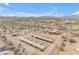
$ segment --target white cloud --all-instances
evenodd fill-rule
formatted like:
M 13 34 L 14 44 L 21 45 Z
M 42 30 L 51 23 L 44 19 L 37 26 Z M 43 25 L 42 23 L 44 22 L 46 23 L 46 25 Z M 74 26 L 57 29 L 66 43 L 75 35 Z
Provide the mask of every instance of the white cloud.
M 2 7 L 0 5 L 0 16 L 36 16 L 36 14 L 24 12 L 18 11 L 13 11 L 6 9 L 8 8 Z
M 77 12 L 73 12 L 72 15 L 79 15 L 79 11 L 75 11 Z
M 4 5 L 9 7 L 11 5 L 8 3 L 4 3 Z
M 38 13 L 32 13 L 20 11 L 14 11 L 10 10 L 5 7 L 1 7 L 0 5 L 0 16 L 17 16 L 21 17 L 19 16 L 23 17 L 22 16 L 26 17 L 33 16 L 54 16 L 58 17 L 62 16 L 62 14 L 58 14 L 60 13 L 56 14 L 55 14 L 51 12 L 47 12 L 36 14 Z
M 50 7 L 50 10 L 53 11 L 58 11 L 59 9 L 54 7 Z

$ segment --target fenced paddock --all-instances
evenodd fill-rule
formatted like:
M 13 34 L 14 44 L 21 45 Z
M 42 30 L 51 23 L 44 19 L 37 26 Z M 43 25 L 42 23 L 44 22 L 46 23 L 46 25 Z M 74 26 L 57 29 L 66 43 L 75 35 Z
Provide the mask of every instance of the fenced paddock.
M 33 35 L 31 36 L 41 40 L 51 43 L 54 41 L 51 39 L 40 36 L 37 35 Z
M 22 38 L 20 38 L 20 41 L 24 42 L 33 46 L 41 50 L 44 50 L 45 48 L 45 46 L 39 44 L 26 39 Z

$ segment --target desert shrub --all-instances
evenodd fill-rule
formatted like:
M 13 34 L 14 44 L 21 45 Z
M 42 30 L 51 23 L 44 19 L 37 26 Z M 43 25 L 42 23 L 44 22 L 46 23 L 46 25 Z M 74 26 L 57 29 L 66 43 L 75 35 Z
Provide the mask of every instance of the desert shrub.
M 14 52 L 15 54 L 19 54 L 17 53 L 19 52 L 21 48 L 21 44 L 17 44 L 19 45 L 15 47 Z
M 62 36 L 63 41 L 67 41 L 67 36 Z
M 18 36 L 15 34 L 11 35 L 14 36 Z
M 14 54 L 17 54 L 19 51 L 19 49 L 15 49 L 14 52 Z
M 11 41 L 6 41 L 6 45 L 9 46 L 11 46 L 15 44 Z
M 76 43 L 76 40 L 72 39 L 70 39 L 70 43 Z
M 65 43 L 61 43 L 61 46 L 64 47 L 65 47 Z
M 73 36 L 76 37 L 74 36 L 79 37 L 79 33 L 74 33 Z
M 60 52 L 61 51 L 64 51 L 64 48 L 63 47 L 59 47 Z

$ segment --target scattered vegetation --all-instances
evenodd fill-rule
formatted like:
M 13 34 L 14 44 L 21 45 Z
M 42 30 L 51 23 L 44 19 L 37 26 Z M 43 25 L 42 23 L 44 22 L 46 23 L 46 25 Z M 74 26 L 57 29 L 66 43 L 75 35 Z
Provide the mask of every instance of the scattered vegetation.
M 68 40 L 71 42 L 69 43 L 76 43 L 76 41 L 77 40 L 73 39 Z
M 61 43 L 61 46 L 64 47 L 65 47 L 65 43 Z
M 63 47 L 59 47 L 59 51 L 64 51 L 64 48 Z
M 21 18 L 16 19 L 16 18 L 13 18 L 12 20 L 10 19 L 10 20 L 8 19 L 3 21 L 3 20 L 0 20 L 0 40 L 5 43 L 5 47 L 2 48 L 6 50 L 10 50 L 10 51 L 13 51 L 17 56 L 18 54 L 27 54 L 27 52 L 26 49 L 21 45 L 22 43 L 21 44 L 17 44 L 16 46 L 15 42 L 12 41 L 12 40 L 15 40 L 17 38 L 21 36 L 26 36 L 27 35 L 28 36 L 28 33 L 31 33 L 31 32 L 38 33 L 38 32 L 43 34 L 44 33 L 44 34 L 47 34 L 49 36 L 49 39 L 50 39 L 49 41 L 51 40 L 51 38 L 53 38 L 54 35 L 58 37 L 58 36 L 61 36 L 61 39 L 63 39 L 63 43 L 61 43 L 61 46 L 58 48 L 59 49 L 59 51 L 64 51 L 65 49 L 64 48 L 67 45 L 65 44 L 66 42 L 70 42 L 70 43 L 76 43 L 77 41 L 75 40 L 75 38 L 74 39 L 67 39 L 70 38 L 70 37 L 72 35 L 72 36 L 76 36 L 79 37 L 79 33 L 76 33 L 77 31 L 79 31 L 79 29 L 77 29 L 77 31 L 72 29 L 72 27 L 74 24 L 79 25 L 79 21 L 77 21 L 77 24 L 70 21 L 65 21 L 64 19 L 58 19 L 57 17 L 56 19 L 42 19 L 42 20 L 33 19 L 32 17 L 31 19 L 26 19 L 26 18 L 21 19 Z M 39 38 L 39 37 L 38 38 L 33 36 L 27 39 L 29 39 L 32 40 L 33 42 L 46 46 L 46 47 L 49 46 L 49 44 L 52 44 L 52 42 L 50 43 L 47 41 L 46 40 L 48 40 L 48 38 L 46 39 L 46 37 L 45 38 Z M 37 50 L 32 50 L 35 51 L 32 54 L 37 54 L 38 52 Z M 67 36 L 65 35 L 64 37 L 63 33 L 67 33 L 68 32 L 69 34 L 68 34 Z M 23 31 L 29 30 L 27 31 L 27 34 L 23 34 L 26 33 L 26 32 Z M 36 41 L 33 40 L 34 38 Z M 30 39 L 30 38 L 33 38 L 33 39 Z M 39 41 L 42 41 L 42 42 L 39 42 Z M 45 41 L 45 44 L 44 44 L 44 41 Z M 70 35 L 69 37 L 68 35 Z M 10 42 L 9 39 L 10 39 Z M 46 40 L 43 39 L 46 39 Z M 30 54 L 31 54 L 31 51 Z M 55 31 L 54 30 L 55 29 Z M 39 39 L 41 39 L 39 40 Z M 56 42 L 54 41 L 54 42 Z M 25 46 L 27 46 L 25 45 Z M 74 28 L 74 27 L 73 27 Z M 49 30 L 49 31 L 48 31 Z M 19 34 L 18 34 L 19 33 Z M 62 35 L 63 35 L 63 36 Z M 51 37 L 52 36 L 52 37 Z M 25 37 L 26 38 L 26 37 Z M 12 40 L 11 40 L 12 39 Z M 19 40 L 18 40 L 19 41 Z M 16 42 L 17 43 L 17 42 Z M 29 49 L 29 48 L 28 48 Z
M 62 36 L 63 41 L 67 41 L 67 39 L 68 41 L 67 36 Z

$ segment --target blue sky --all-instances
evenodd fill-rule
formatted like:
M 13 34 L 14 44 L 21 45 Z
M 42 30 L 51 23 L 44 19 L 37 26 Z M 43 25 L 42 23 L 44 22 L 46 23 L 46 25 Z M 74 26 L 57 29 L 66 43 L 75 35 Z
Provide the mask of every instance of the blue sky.
M 69 3 L 24 3 L 26 4 L 22 3 L 12 3 L 14 4 L 10 3 L 0 3 L 0 16 L 66 16 L 75 15 L 79 15 L 79 4 L 75 3 L 67 4 Z

